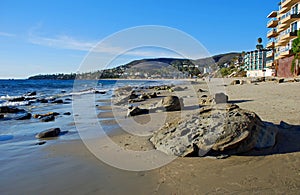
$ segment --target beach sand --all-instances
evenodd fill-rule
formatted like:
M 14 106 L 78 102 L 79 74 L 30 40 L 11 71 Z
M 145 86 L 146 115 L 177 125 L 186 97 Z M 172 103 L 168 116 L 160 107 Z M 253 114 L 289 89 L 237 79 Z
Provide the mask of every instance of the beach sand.
M 10 162 L 10 166 L 6 166 L 5 170 L 1 169 L 1 191 L 5 194 L 51 194 L 55 193 L 64 194 L 198 194 L 299 194 L 300 188 L 300 120 L 300 83 L 284 83 L 280 84 L 271 82 L 239 85 L 229 85 L 231 79 L 225 79 L 225 86 L 218 86 L 225 89 L 225 93 L 228 94 L 230 103 L 236 103 L 242 108 L 256 112 L 263 121 L 278 124 L 283 121 L 291 125 L 291 128 L 282 130 L 278 134 L 276 147 L 260 151 L 253 151 L 242 155 L 221 159 L 192 157 L 178 158 L 165 166 L 149 171 L 126 171 L 115 168 L 104 163 L 91 154 L 81 140 L 73 141 L 62 141 L 61 143 L 45 146 L 29 155 L 23 155 L 16 157 L 16 161 Z M 112 119 L 115 115 L 109 111 L 115 110 L 106 105 L 101 108 L 105 111 L 97 116 L 103 119 L 103 124 L 116 125 L 116 130 L 109 136 L 116 144 L 128 150 L 142 151 L 154 149 L 149 140 L 149 136 L 135 136 L 119 130 L 118 121 Z M 167 122 L 178 119 L 198 108 L 195 102 L 201 94 L 195 93 L 199 88 L 208 90 L 208 86 L 204 83 L 201 84 L 188 85 L 189 89 L 177 94 L 185 96 L 184 101 L 186 109 L 182 112 L 170 112 L 165 119 Z M 146 124 L 151 121 L 148 115 L 134 117 L 135 122 Z M 156 117 L 162 117 L 164 113 L 155 113 Z M 119 115 L 126 115 L 125 111 L 117 113 Z M 153 102 L 146 102 L 142 104 L 150 104 Z M 160 96 L 168 95 L 164 93 Z

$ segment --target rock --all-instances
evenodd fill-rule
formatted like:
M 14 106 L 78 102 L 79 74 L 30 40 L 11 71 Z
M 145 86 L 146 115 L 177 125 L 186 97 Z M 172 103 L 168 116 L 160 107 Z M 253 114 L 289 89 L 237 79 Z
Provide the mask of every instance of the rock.
M 216 104 L 225 103 L 229 102 L 228 101 L 228 96 L 223 93 L 216 93 L 214 96 L 214 100 Z
M 26 120 L 31 119 L 32 115 L 31 113 L 27 113 L 23 115 L 18 117 L 18 118 L 15 119 L 17 120 Z
M 203 92 L 207 92 L 207 90 L 204 90 L 200 88 L 199 90 L 198 88 L 198 92 L 203 93 Z
M 66 112 L 64 113 L 62 114 L 64 115 L 71 115 L 71 112 Z
M 47 116 L 40 119 L 41 122 L 47 122 L 54 121 L 55 120 L 55 116 L 53 115 L 49 116 Z
M 42 145 L 46 144 L 46 141 L 41 141 L 39 142 L 38 142 L 34 145 Z
M 210 95 L 211 96 L 204 95 L 202 96 L 201 97 L 199 103 L 199 105 L 212 105 L 214 102 L 214 100 L 212 96 Z
M 137 107 L 129 107 L 127 115 L 127 117 L 141 115 L 145 114 L 149 114 L 149 110 L 147 109 L 141 109 Z
M 138 98 L 138 94 L 137 96 L 134 91 L 131 91 L 129 95 L 117 95 L 117 97 L 113 100 L 115 101 L 113 101 L 115 105 L 119 105 L 128 104 L 129 101 L 134 99 Z
M 177 87 L 173 87 L 172 90 L 175 91 L 184 91 L 186 89 L 179 86 L 175 86 Z
M 183 156 L 205 156 L 206 154 L 218 156 L 223 155 L 229 155 L 243 153 L 251 150 L 255 148 L 260 149 L 274 146 L 277 132 L 277 129 L 275 125 L 269 125 L 261 121 L 261 119 L 253 112 L 244 110 L 233 104 L 217 104 L 219 105 L 202 107 L 199 111 L 184 118 L 166 125 L 156 132 L 155 131 L 150 141 L 155 145 L 156 149 L 161 151 L 170 155 Z
M 50 116 L 57 116 L 60 114 L 56 112 L 48 112 L 50 113 L 42 114 L 35 114 L 34 113 L 33 118 L 39 118 L 39 119 Z
M 18 102 L 25 101 L 25 97 L 21 96 L 23 97 L 18 97 L 8 100 L 10 102 Z
M 184 107 L 183 102 L 184 101 L 180 100 L 177 96 L 169 96 L 165 97 L 161 100 L 157 106 L 157 108 L 161 108 L 160 107 L 164 109 L 168 112 L 169 111 L 179 111 Z
M 288 129 L 292 128 L 293 126 L 283 121 L 281 121 L 279 125 L 281 128 Z
M 234 80 L 229 84 L 232 85 L 243 85 L 244 83 L 244 81 L 242 80 Z
M 25 110 L 24 109 L 20 109 L 6 106 L 2 106 L 4 107 L 0 107 L 0 113 L 14 113 L 25 112 Z
M 0 119 L 3 119 L 4 117 L 4 115 L 2 114 L 0 114 Z
M 60 128 L 52 128 L 41 132 L 36 135 L 36 138 L 40 139 L 43 138 L 47 138 L 60 136 L 59 135 L 61 131 Z
M 37 102 L 44 103 L 48 103 L 48 100 L 44 99 L 38 99 Z
M 106 91 L 95 91 L 95 94 L 106 94 Z
M 284 83 L 284 78 L 279 78 L 275 81 L 278 83 Z
M 145 99 L 137 98 L 136 99 L 132 99 L 128 100 L 128 103 L 133 103 L 145 101 Z
M 61 104 L 64 103 L 63 100 L 59 99 L 60 100 L 55 100 L 51 103 Z

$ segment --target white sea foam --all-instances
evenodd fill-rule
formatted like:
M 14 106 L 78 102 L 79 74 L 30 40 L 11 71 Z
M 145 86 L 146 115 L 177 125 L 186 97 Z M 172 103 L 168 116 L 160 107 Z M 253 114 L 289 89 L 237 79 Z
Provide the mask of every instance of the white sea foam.
M 25 106 L 30 105 L 30 102 L 28 101 L 21 101 L 19 102 L 5 102 L 1 104 L 0 103 L 0 107 L 3 106 L 12 106 L 14 107 L 19 106 Z

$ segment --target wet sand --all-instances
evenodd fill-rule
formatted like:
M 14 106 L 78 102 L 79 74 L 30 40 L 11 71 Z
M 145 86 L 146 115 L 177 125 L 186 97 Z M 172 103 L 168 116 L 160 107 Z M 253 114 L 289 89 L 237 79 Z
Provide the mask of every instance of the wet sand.
M 232 156 L 226 159 L 219 160 L 208 157 L 204 158 L 193 157 L 183 158 L 178 158 L 165 166 L 149 171 L 141 171 L 137 172 L 121 170 L 107 165 L 91 154 L 81 141 L 66 141 L 39 148 L 31 148 L 33 153 L 21 155 L 1 169 L 1 191 L 5 194 L 34 194 L 38 193 L 49 194 L 57 193 L 62 194 L 186 194 L 298 194 L 300 189 L 300 96 L 300 83 L 285 83 L 279 84 L 271 82 L 252 84 L 238 85 L 232 86 L 228 84 L 231 80 L 225 80 L 225 91 L 229 96 L 230 103 L 236 103 L 241 107 L 256 112 L 264 121 L 278 124 L 283 120 L 292 126 L 279 132 L 276 147 L 260 151 L 254 151 L 238 156 Z M 153 149 L 152 144 L 148 141 L 149 137 L 136 136 L 119 131 L 117 126 L 115 131 L 110 136 L 113 141 L 127 150 L 145 151 Z M 209 90 L 206 84 L 189 86 L 191 91 L 176 92 L 180 95 L 185 96 L 185 111 L 169 113 L 165 121 L 171 121 L 196 110 L 195 101 L 201 94 L 192 92 L 200 89 Z M 108 125 L 117 125 L 116 120 L 110 119 L 115 116 L 110 112 L 110 106 L 102 106 L 104 114 L 97 115 Z M 151 121 L 147 115 L 134 118 L 138 123 L 145 124 Z M 117 113 L 119 116 L 126 115 L 125 111 Z M 161 117 L 164 113 L 156 113 L 157 117 Z

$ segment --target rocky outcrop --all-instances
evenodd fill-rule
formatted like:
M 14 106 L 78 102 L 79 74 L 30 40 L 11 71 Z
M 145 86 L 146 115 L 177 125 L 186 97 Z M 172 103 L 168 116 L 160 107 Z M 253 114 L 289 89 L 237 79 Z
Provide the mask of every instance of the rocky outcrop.
M 183 156 L 187 156 L 191 155 L 198 156 L 204 156 L 209 153 L 214 155 L 229 154 L 237 154 L 249 151 L 255 148 L 261 148 L 272 147 L 275 143 L 275 139 L 277 131 L 276 126 L 266 124 L 253 112 L 241 109 L 237 105 L 229 104 L 220 104 L 213 106 L 207 106 L 179 121 L 167 124 L 154 134 L 150 141 L 155 145 L 156 149 L 161 151 L 170 155 Z
M 149 110 L 147 109 L 142 109 L 136 106 L 134 107 L 129 107 L 128 110 L 127 117 L 135 116 L 139 115 L 148 114 L 149 112 Z
M 16 108 L 5 106 L 1 107 L 0 108 L 0 113 L 14 113 L 25 112 L 25 110 L 23 109 Z
M 41 132 L 36 135 L 36 138 L 40 139 L 43 138 L 47 138 L 60 136 L 59 135 L 61 131 L 60 128 L 52 128 Z
M 213 95 L 202 95 L 200 98 L 199 104 L 203 106 L 204 105 L 210 105 L 226 103 L 228 102 L 228 96 L 226 94 L 222 93 L 217 93 Z
M 166 96 L 168 97 L 164 97 L 156 106 L 155 109 L 159 110 L 162 109 L 164 111 L 168 111 L 166 112 L 173 111 L 178 111 L 182 110 L 183 106 L 184 108 L 183 100 L 178 98 L 177 96 Z
M 60 114 L 56 112 L 49 112 L 45 114 L 35 114 L 34 113 L 33 118 L 38 118 L 39 119 L 50 116 L 57 116 Z

